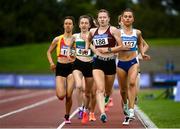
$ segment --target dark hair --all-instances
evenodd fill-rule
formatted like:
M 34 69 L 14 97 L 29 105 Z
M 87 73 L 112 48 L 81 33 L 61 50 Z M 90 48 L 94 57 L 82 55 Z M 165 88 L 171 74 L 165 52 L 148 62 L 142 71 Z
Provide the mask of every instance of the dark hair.
M 63 24 L 65 20 L 68 19 L 72 20 L 74 26 L 75 24 L 75 18 L 72 16 L 66 16 L 63 21 Z
M 95 28 L 99 26 L 97 19 L 96 19 L 92 16 L 90 16 L 90 20 L 91 28 Z
M 91 17 L 87 15 L 81 15 L 79 18 L 79 22 L 78 22 L 80 25 L 80 20 L 83 18 L 85 18 L 89 20 L 90 26 L 91 24 Z
M 93 28 L 98 27 L 99 27 L 99 24 L 97 20 L 98 19 L 92 18 L 92 22 L 93 24 L 92 28 L 95 27 Z
M 122 15 L 121 13 L 118 17 L 118 23 L 121 21 Z
M 96 19 L 90 15 L 81 15 L 79 18 L 79 22 L 78 22 L 80 25 L 80 20 L 83 18 L 87 18 L 88 19 L 90 24 L 90 28 L 94 28 L 98 26 L 98 23 Z
M 133 15 L 134 18 L 134 13 L 132 9 L 128 8 L 126 8 L 126 9 L 122 11 L 121 16 L 123 16 L 125 12 L 131 12 Z
M 109 12 L 105 9 L 100 9 L 97 13 L 97 17 L 99 13 L 103 12 L 107 13 L 107 14 L 109 18 L 110 16 Z

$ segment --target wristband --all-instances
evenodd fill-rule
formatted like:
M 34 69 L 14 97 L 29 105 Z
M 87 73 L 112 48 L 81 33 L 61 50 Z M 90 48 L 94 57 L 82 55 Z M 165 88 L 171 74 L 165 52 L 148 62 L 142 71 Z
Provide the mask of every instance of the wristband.
M 108 52 L 112 52 L 111 47 L 108 47 Z

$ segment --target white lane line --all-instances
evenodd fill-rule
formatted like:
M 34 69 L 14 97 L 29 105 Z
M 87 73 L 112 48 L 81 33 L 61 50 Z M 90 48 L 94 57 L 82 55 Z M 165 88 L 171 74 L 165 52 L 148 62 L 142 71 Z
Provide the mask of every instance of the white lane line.
M 70 115 L 69 119 L 73 118 L 78 112 L 79 111 L 78 108 Z M 65 124 L 65 122 L 62 122 L 58 127 L 57 129 L 62 129 L 62 128 Z
M 137 106 L 135 106 L 135 111 L 138 118 L 144 126 L 146 129 L 158 129 L 158 128 L 155 124 L 155 122 L 154 124 L 152 120 L 151 122 L 151 119 Z
M 17 90 L 5 89 L 7 90 L 2 90 L 4 91 L 0 90 L 0 97 L 5 97 L 9 95 L 14 95 L 19 94 L 17 95 L 27 93 L 31 91 L 29 90 Z
M 1 129 L 57 129 L 55 128 L 40 128 L 42 127 L 37 128 L 33 128 L 27 127 L 29 128 L 23 127 L 25 128 L 0 128 Z
M 52 101 L 58 99 L 56 98 L 58 97 L 54 96 L 52 97 L 51 97 L 45 100 L 41 101 L 38 102 L 31 105 L 27 106 L 24 107 L 13 111 L 2 115 L 1 114 L 0 119 L 1 119 L 14 114 L 24 111 L 29 109 L 34 108 L 36 107 L 44 104 Z
M 28 98 L 36 96 L 47 93 L 50 93 L 49 89 L 48 91 L 39 92 L 35 93 L 28 94 L 15 97 L 13 97 L 6 99 L 0 100 L 0 104 L 12 101 L 17 100 Z

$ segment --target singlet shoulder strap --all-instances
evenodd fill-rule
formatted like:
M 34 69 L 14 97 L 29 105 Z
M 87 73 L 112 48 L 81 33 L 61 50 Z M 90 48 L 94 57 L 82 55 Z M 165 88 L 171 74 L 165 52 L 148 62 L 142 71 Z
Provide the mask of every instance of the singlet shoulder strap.
M 98 34 L 99 27 L 97 29 L 96 27 L 96 31 L 95 29 L 94 35 Z
M 124 33 L 123 29 L 120 29 L 121 34 L 123 34 Z
M 61 45 L 61 41 L 63 37 L 63 35 L 60 35 L 59 38 L 59 40 L 56 48 L 57 56 L 59 56 L 60 52 Z
M 137 37 L 137 29 L 133 29 L 133 35 L 136 35 Z
M 59 43 L 60 43 L 62 39 L 64 36 L 65 35 L 60 35 L 59 38 Z
M 109 26 L 105 33 L 111 33 L 110 30 L 111 26 Z
M 80 33 L 76 33 L 72 35 L 75 37 L 76 38 L 80 38 Z

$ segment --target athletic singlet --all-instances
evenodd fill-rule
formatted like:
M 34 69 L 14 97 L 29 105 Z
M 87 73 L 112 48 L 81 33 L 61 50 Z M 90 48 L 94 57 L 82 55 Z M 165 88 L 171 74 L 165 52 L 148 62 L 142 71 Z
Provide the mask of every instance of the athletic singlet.
M 98 30 L 97 28 L 93 36 L 93 43 L 95 47 L 95 48 L 106 47 L 114 47 L 116 45 L 116 41 L 113 35 L 111 34 L 110 30 L 110 26 L 109 26 L 105 33 L 101 34 L 98 34 L 99 27 Z
M 125 46 L 128 45 L 129 46 L 130 44 L 131 49 L 128 51 L 137 51 L 137 40 L 138 38 L 136 33 L 136 29 L 133 29 L 133 33 L 130 35 L 125 34 L 123 30 L 124 29 L 120 29 L 121 33 L 121 38 L 124 46 L 125 44 Z
M 67 57 L 67 51 L 69 46 L 65 44 L 64 35 L 60 35 L 59 38 L 59 39 L 56 50 L 57 54 L 57 57 Z M 74 55 L 75 51 L 75 47 L 74 44 L 71 50 L 71 54 Z
M 85 44 L 85 42 L 81 37 L 80 33 L 76 33 L 78 34 L 74 34 L 75 38 L 76 52 L 76 56 L 85 56 L 92 57 L 93 55 L 92 51 L 90 50 L 92 49 L 88 49 L 88 52 L 84 53 L 83 50 L 84 49 L 85 49 L 86 42 Z

